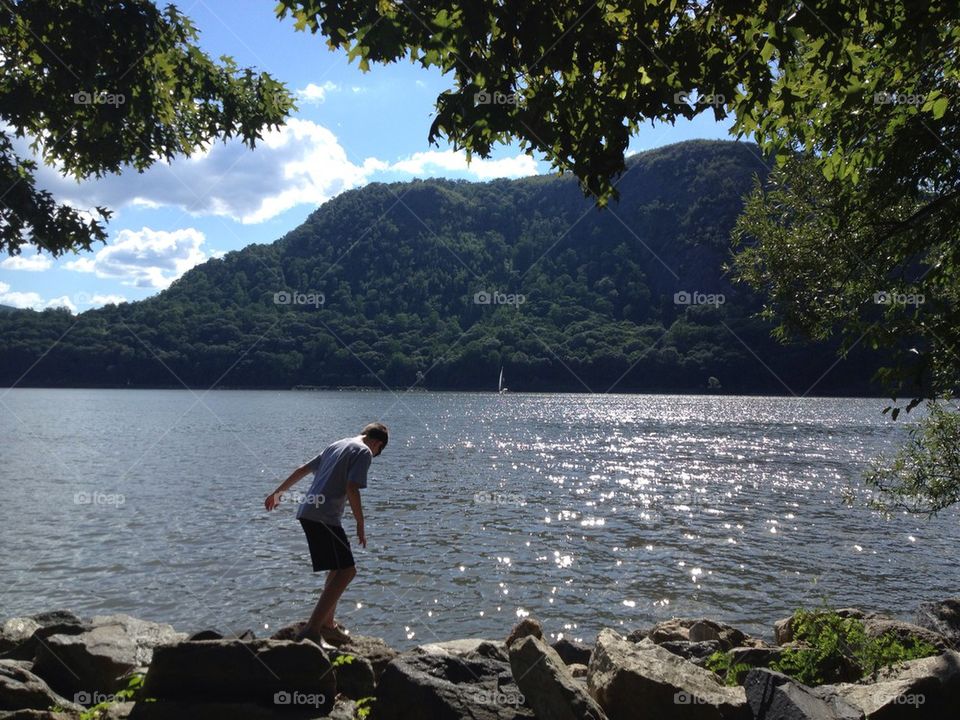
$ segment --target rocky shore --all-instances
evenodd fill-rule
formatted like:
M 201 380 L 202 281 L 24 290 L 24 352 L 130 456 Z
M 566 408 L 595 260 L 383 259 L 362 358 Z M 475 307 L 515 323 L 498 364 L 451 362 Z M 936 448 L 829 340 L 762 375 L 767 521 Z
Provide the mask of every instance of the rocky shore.
M 231 638 L 209 630 L 188 635 L 169 626 L 119 614 L 83 619 L 63 610 L 6 620 L 0 632 L 0 720 L 107 718 L 200 720 L 289 718 L 487 720 L 669 719 L 796 720 L 897 720 L 904 718 L 956 720 L 960 711 L 960 597 L 922 605 L 912 623 L 852 608 L 829 613 L 841 622 L 852 618 L 865 637 L 880 638 L 897 648 L 923 646 L 930 656 L 885 666 L 864 677 L 841 663 L 829 666 L 834 682 L 810 686 L 768 668 L 798 648 L 805 648 L 796 617 L 774 622 L 772 642 L 708 619 L 674 619 L 624 635 L 603 628 L 591 647 L 564 639 L 549 644 L 535 619 L 524 619 L 503 639 L 461 639 L 423 645 L 400 653 L 378 638 L 355 635 L 341 647 L 293 641 L 298 625 L 287 626 L 268 638 L 256 638 L 251 631 Z M 719 675 L 717 657 L 723 657 L 727 673 Z

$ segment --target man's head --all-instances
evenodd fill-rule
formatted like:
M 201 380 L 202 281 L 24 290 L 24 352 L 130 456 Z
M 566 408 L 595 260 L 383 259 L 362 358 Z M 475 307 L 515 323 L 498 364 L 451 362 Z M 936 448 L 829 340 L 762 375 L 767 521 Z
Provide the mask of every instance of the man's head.
M 374 456 L 379 455 L 386 446 L 388 441 L 388 430 L 386 426 L 378 422 L 374 422 L 365 426 L 362 431 L 361 436 L 364 442 L 370 449 Z

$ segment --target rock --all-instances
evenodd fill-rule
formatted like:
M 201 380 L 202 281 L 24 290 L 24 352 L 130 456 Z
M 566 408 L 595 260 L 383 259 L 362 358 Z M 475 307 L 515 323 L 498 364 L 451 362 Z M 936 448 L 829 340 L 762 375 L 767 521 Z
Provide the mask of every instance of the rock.
M 46 710 L 57 705 L 65 709 L 77 712 L 84 710 L 81 706 L 55 693 L 43 680 L 16 661 L 0 660 L 0 710 L 12 710 L 27 709 Z
M 767 668 L 773 663 L 781 659 L 785 649 L 778 647 L 769 648 L 747 647 L 737 647 L 728 651 L 730 658 L 730 665 L 744 664 L 756 668 Z
M 330 708 L 336 695 L 336 678 L 326 653 L 312 641 L 299 642 L 266 640 L 242 641 L 235 639 L 187 641 L 156 648 L 143 685 L 143 696 L 172 701 L 239 703 L 248 702 L 276 706 L 283 705 L 285 710 Z
M 54 634 L 79 634 L 90 627 L 70 611 L 59 610 L 59 611 L 46 612 L 23 618 L 14 618 L 7 621 L 0 632 L 0 654 L 3 658 L 33 661 L 39 642 Z
M 794 641 L 792 624 L 793 616 L 779 620 L 774 623 L 774 637 L 777 645 L 785 645 Z M 843 618 L 853 618 L 861 620 L 870 617 L 881 617 L 874 613 L 867 613 L 858 608 L 841 608 L 828 612 L 834 613 Z
M 745 720 L 750 717 L 743 688 L 722 686 L 712 672 L 691 663 L 658 646 L 649 638 L 633 644 L 612 630 L 604 628 L 599 635 L 589 664 L 588 685 L 591 694 L 612 720 L 628 720 L 636 717 L 638 707 L 650 718 L 669 718 L 682 717 L 686 720 L 715 719 Z
M 576 679 L 586 679 L 588 672 L 588 665 L 584 664 L 575 663 L 567 665 L 567 667 L 571 674 Z
M 697 664 L 701 664 L 714 653 L 720 650 L 721 646 L 719 640 L 711 640 L 707 641 L 696 642 L 688 641 L 668 641 L 660 643 L 660 647 L 666 649 L 672 653 Z
M 270 639 L 275 640 L 296 640 L 301 630 L 308 624 L 304 621 L 299 621 L 285 626 L 276 631 L 271 635 Z
M 374 695 L 375 689 L 375 678 L 372 663 L 365 658 L 340 649 L 334 649 L 327 654 L 334 667 L 337 691 L 347 697 L 355 700 Z
M 925 720 L 955 720 L 960 702 L 960 653 L 947 651 L 941 655 L 909 661 L 882 671 L 878 674 L 877 681 L 825 686 L 814 690 L 822 697 L 839 697 L 862 710 L 869 720 L 899 720 L 903 718 L 921 718 Z
M 0 720 L 76 720 L 80 716 L 74 713 L 62 712 L 55 712 L 47 710 L 26 709 L 11 711 L 0 711 Z
M 632 642 L 639 642 L 646 637 L 658 645 L 668 642 L 705 642 L 714 641 L 719 643 L 720 649 L 725 650 L 746 644 L 760 643 L 741 631 L 729 625 L 705 619 L 686 619 L 674 618 L 660 623 L 647 630 L 640 630 L 630 633 L 626 638 Z
M 857 709 L 845 703 L 831 704 L 814 694 L 810 688 L 794 681 L 784 674 L 764 669 L 754 669 L 747 674 L 744 684 L 747 701 L 755 720 L 861 720 L 864 714 Z
M 516 638 L 509 648 L 510 663 L 514 679 L 526 702 L 533 710 L 538 720 L 606 720 L 606 716 L 584 688 L 576 681 L 559 655 L 541 639 L 532 634 L 522 638 Z
M 289 720 L 316 720 L 327 717 L 327 709 L 323 708 L 318 709 L 308 705 L 303 706 L 285 705 L 266 705 L 249 702 L 232 702 L 214 701 L 208 702 L 186 701 L 160 701 L 148 703 L 136 703 L 128 716 L 128 720 L 275 720 L 279 718 Z
M 542 628 L 539 622 L 531 617 L 526 617 L 513 627 L 505 642 L 507 649 L 516 641 L 524 637 L 533 636 L 542 640 L 544 639 Z
M 336 702 L 328 717 L 328 720 L 354 720 L 357 712 L 357 703 L 348 698 L 338 697 Z
M 911 644 L 920 641 L 932 645 L 940 651 L 948 649 L 948 644 L 943 636 L 928 629 L 914 624 L 882 616 L 866 617 L 863 621 L 868 636 L 876 638 L 882 635 L 891 635 L 902 643 Z
M 960 597 L 937 602 L 925 603 L 921 604 L 917 612 L 916 624 L 933 632 L 943 637 L 951 648 L 955 650 L 960 650 Z
M 112 694 L 126 685 L 125 676 L 141 667 L 150 664 L 154 648 L 178 642 L 187 636 L 183 633 L 176 632 L 172 626 L 142 620 L 126 615 L 94 616 L 90 627 L 77 634 L 54 634 L 38 642 L 33 671 L 61 694 L 71 697 L 78 692 Z
M 689 627 L 696 621 L 674 618 L 659 623 L 647 630 L 637 630 L 630 633 L 627 637 L 630 642 L 638 643 L 647 638 L 657 644 L 672 641 L 690 642 Z
M 591 648 L 582 643 L 570 640 L 566 638 L 562 638 L 551 644 L 555 651 L 567 665 L 578 664 L 587 665 L 592 651 Z
M 508 656 L 505 644 L 500 641 L 468 638 L 452 640 L 426 644 L 414 648 L 415 652 L 447 654 L 463 657 L 483 657 L 498 660 L 502 662 L 509 662 Z
M 487 658 L 470 658 L 449 653 L 420 652 L 403 653 L 390 662 L 379 679 L 376 701 L 371 712 L 371 720 L 420 720 L 425 717 L 434 720 L 516 720 L 536 717 L 524 703 L 524 698 L 513 680 L 510 667 L 507 663 Z
M 385 668 L 399 653 L 380 638 L 360 635 L 351 635 L 349 641 L 338 649 L 356 656 L 364 658 L 370 662 L 373 669 L 375 681 L 378 681 Z
M 209 630 L 204 630 L 194 633 L 187 638 L 188 641 L 215 640 L 223 639 L 223 635 L 216 631 L 207 629 Z

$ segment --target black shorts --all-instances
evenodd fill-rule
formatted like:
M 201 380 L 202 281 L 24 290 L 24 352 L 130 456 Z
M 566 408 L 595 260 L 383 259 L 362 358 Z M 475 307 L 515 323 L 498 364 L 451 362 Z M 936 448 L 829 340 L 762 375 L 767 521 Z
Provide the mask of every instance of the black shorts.
M 314 572 L 347 568 L 355 566 L 355 561 L 344 528 L 301 518 L 300 521 L 307 539 Z

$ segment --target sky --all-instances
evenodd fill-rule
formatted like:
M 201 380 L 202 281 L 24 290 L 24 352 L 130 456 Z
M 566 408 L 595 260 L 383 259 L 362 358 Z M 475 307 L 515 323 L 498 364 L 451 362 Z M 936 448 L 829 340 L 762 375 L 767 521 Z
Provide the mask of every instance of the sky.
M 490 159 L 475 159 L 470 165 L 447 145 L 431 146 L 427 141 L 436 96 L 453 84 L 437 70 L 426 70 L 407 61 L 390 65 L 373 65 L 365 74 L 340 51 L 328 50 L 324 37 L 295 31 L 292 20 L 278 21 L 273 0 L 185 0 L 177 5 L 200 29 L 200 47 L 211 56 L 231 55 L 240 65 L 267 71 L 297 94 L 298 109 L 282 130 L 270 132 L 253 152 L 236 142 L 214 144 L 206 153 L 157 164 L 142 174 L 132 170 L 100 179 L 78 182 L 42 165 L 36 183 L 58 199 L 84 209 L 103 204 L 115 212 L 107 226 L 108 240 L 90 251 L 53 258 L 25 246 L 22 255 L 0 259 L 0 304 L 39 309 L 61 305 L 77 313 L 112 302 L 135 301 L 158 293 L 196 264 L 251 244 L 272 242 L 303 222 L 310 212 L 340 193 L 366 184 L 429 177 L 463 178 L 477 181 L 550 173 L 549 162 L 523 154 L 516 144 L 497 148 Z M 729 139 L 728 123 L 718 124 L 705 112 L 692 121 L 644 126 L 632 139 L 628 154 L 694 138 Z

